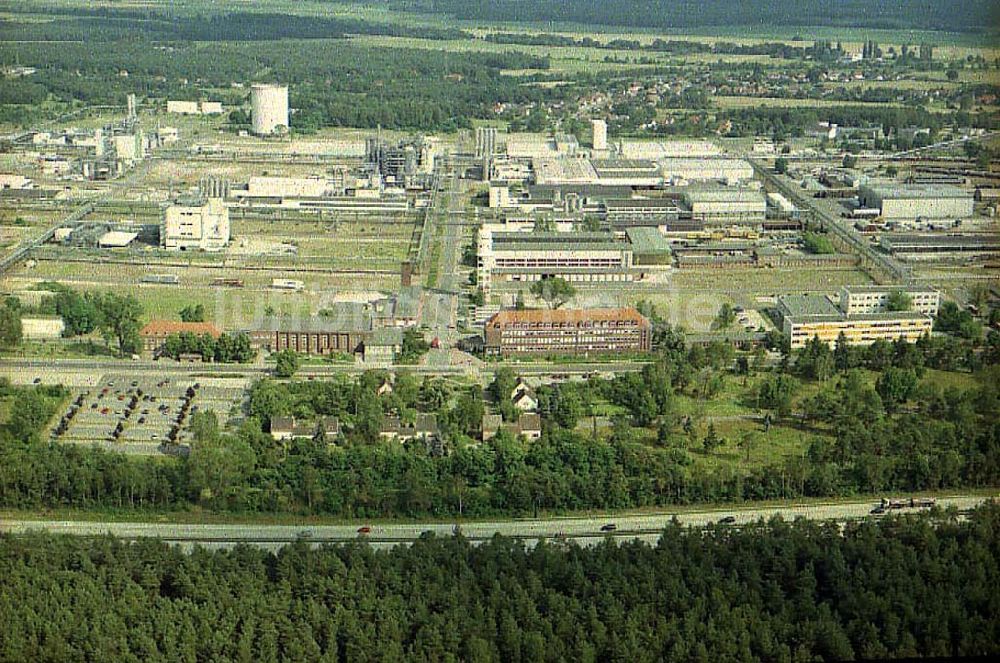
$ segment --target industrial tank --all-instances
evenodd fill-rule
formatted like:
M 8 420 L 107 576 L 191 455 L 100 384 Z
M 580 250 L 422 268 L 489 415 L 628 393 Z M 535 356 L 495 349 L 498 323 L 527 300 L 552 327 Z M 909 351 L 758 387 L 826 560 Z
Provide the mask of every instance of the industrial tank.
M 275 133 L 278 127 L 288 128 L 289 123 L 288 100 L 288 87 L 271 84 L 254 84 L 251 89 L 252 125 L 252 132 L 259 135 L 270 135 Z

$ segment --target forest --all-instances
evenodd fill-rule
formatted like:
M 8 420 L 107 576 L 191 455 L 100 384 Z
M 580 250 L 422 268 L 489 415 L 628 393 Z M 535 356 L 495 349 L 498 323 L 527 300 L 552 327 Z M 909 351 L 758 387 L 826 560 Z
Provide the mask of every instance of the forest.
M 820 0 L 798 0 L 794 2 L 775 0 L 621 0 L 614 2 L 599 0 L 565 0 L 556 3 L 537 0 L 392 0 L 392 5 L 399 8 L 437 13 L 463 20 L 521 23 L 559 22 L 577 24 L 669 29 L 694 28 L 713 26 L 828 26 L 876 29 L 916 29 L 979 32 L 998 25 L 998 6 L 990 0 L 956 0 L 944 3 L 936 0 L 839 0 L 835 2 Z
M 774 519 L 735 530 L 719 524 L 700 531 L 669 525 L 656 544 L 603 542 L 590 547 L 552 542 L 533 546 L 499 537 L 475 546 L 461 537 L 424 536 L 412 545 L 377 551 L 362 542 L 316 548 L 299 541 L 273 553 L 247 547 L 186 553 L 153 539 L 130 543 L 116 539 L 0 535 L 0 660 L 230 661 L 552 661 L 788 661 L 870 659 L 924 656 L 987 656 L 1000 650 L 1000 507 L 989 503 L 963 519 L 941 512 L 844 525 Z

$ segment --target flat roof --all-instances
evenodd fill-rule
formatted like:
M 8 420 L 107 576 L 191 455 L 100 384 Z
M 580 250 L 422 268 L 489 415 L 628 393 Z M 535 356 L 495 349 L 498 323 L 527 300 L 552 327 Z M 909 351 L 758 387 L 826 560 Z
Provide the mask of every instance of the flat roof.
M 851 293 L 888 293 L 896 291 L 911 293 L 939 292 L 934 288 L 929 286 L 905 285 L 901 284 L 899 285 L 888 285 L 884 286 L 878 285 L 854 285 L 844 286 L 843 289 Z
M 510 232 L 496 232 L 492 234 L 493 251 L 542 250 L 556 251 L 577 250 L 595 250 L 618 251 L 629 249 L 626 243 L 616 240 L 612 233 L 595 233 L 577 232 L 569 233 L 547 232 L 532 232 L 528 233 Z
M 99 246 L 116 247 L 126 247 L 137 238 L 138 232 L 114 231 L 110 231 L 103 234 L 98 241 Z
M 1000 246 L 1000 237 L 993 233 L 984 233 L 980 234 L 944 235 L 883 235 L 880 241 L 887 247 L 918 246 L 922 247 L 931 246 L 981 246 L 985 247 Z
M 728 202 L 755 202 L 765 206 L 766 200 L 764 195 L 761 191 L 742 188 L 728 188 L 698 189 L 692 189 L 684 192 L 684 197 L 689 203 Z
M 637 226 L 635 227 L 630 227 L 625 230 L 626 235 L 633 248 L 634 253 L 648 254 L 653 253 L 670 255 L 672 251 L 669 240 L 655 227 Z
M 973 194 L 958 187 L 940 184 L 911 184 L 889 183 L 870 182 L 861 186 L 882 198 L 912 199 L 935 198 L 952 198 L 967 199 L 972 198 Z
M 778 300 L 780 305 L 784 308 L 787 316 L 797 317 L 804 316 L 825 316 L 829 315 L 838 317 L 842 315 L 839 308 L 825 295 L 808 294 L 798 295 L 797 294 L 779 296 Z
M 632 307 L 620 308 L 561 309 L 530 309 L 520 310 L 510 309 L 502 310 L 495 314 L 487 321 L 487 325 L 526 322 L 565 323 L 584 322 L 630 320 L 642 324 L 648 324 L 648 320 L 636 309 Z

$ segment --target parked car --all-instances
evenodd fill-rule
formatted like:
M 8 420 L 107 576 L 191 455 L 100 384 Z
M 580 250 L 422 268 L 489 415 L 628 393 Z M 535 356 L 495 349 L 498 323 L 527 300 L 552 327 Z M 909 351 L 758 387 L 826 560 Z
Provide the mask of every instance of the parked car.
M 358 534 L 366 535 L 371 533 L 371 527 L 369 526 L 363 526 L 358 528 L 357 533 L 358 531 Z
M 736 521 L 735 517 L 730 515 L 731 516 L 726 516 L 717 521 L 721 524 L 732 524 L 736 522 Z
M 614 523 L 608 523 L 601 526 L 600 531 L 605 532 L 611 532 L 617 530 L 617 525 Z

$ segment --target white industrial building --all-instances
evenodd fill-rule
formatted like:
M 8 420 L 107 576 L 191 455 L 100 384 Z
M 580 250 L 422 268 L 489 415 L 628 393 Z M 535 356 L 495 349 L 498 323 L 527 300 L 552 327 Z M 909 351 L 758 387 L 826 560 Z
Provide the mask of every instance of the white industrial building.
M 0 173 L 0 189 L 16 189 L 18 190 L 29 189 L 33 187 L 32 180 L 26 177 L 16 174 L 10 174 Z
M 347 185 L 344 176 L 334 177 L 320 176 L 294 177 L 253 176 L 249 178 L 246 196 L 253 198 L 292 198 L 327 197 L 343 195 Z
M 913 343 L 932 330 L 934 320 L 928 315 L 918 311 L 889 312 L 884 310 L 866 313 L 848 314 L 824 295 L 807 294 L 782 296 L 778 298 L 778 313 L 782 321 L 783 332 L 788 337 L 792 350 L 805 347 L 814 337 L 833 347 L 842 334 L 848 345 L 866 346 L 878 341 L 894 342 L 900 339 Z
M 251 88 L 251 120 L 253 133 L 259 135 L 273 135 L 287 130 L 289 126 L 289 116 L 288 87 L 274 84 L 254 84 Z
M 683 201 L 690 211 L 693 218 L 709 223 L 762 223 L 765 219 L 767 203 L 764 193 L 758 190 L 739 188 L 712 188 L 710 189 L 690 189 L 683 192 Z
M 204 115 L 211 115 L 222 114 L 224 111 L 221 102 L 205 101 L 200 102 L 200 112 Z
M 662 185 L 663 179 L 656 164 L 648 160 L 625 159 L 540 158 L 531 160 L 535 183 L 539 185 L 579 185 L 652 187 Z
M 651 141 L 633 141 L 621 141 L 620 150 L 622 158 L 660 160 L 666 158 L 686 158 L 693 159 L 717 156 L 722 152 L 718 146 L 710 142 L 701 140 Z
M 706 157 L 702 158 L 680 157 L 665 157 L 657 160 L 660 165 L 662 174 L 665 179 L 675 182 L 683 180 L 690 181 L 717 181 L 734 182 L 750 180 L 754 175 L 752 167 L 746 160 L 733 158 Z
M 487 293 L 494 284 L 500 282 L 529 282 L 558 277 L 574 283 L 594 283 L 627 282 L 634 280 L 632 247 L 626 242 L 617 241 L 611 233 L 498 232 L 485 225 L 479 232 L 477 244 L 477 283 Z
M 972 216 L 974 201 L 972 193 L 957 187 L 944 185 L 904 185 L 892 183 L 869 182 L 859 187 L 860 206 L 864 208 L 878 208 L 883 219 L 958 219 Z
M 191 115 L 197 115 L 201 113 L 198 102 L 194 101 L 167 100 L 167 113 Z
M 125 231 L 108 231 L 101 236 L 98 240 L 98 248 L 123 248 L 127 247 L 138 237 L 138 233 Z
M 842 289 L 840 295 L 840 308 L 848 316 L 861 314 L 878 313 L 887 311 L 890 296 L 895 292 L 902 292 L 910 299 L 910 310 L 931 316 L 936 316 L 940 305 L 940 293 L 931 287 L 898 285 L 899 286 L 847 286 Z
M 200 198 L 198 199 L 180 199 L 166 208 L 161 233 L 161 242 L 165 249 L 178 250 L 198 249 L 203 250 L 218 250 L 224 248 L 230 240 L 230 228 L 229 211 L 220 198 Z

